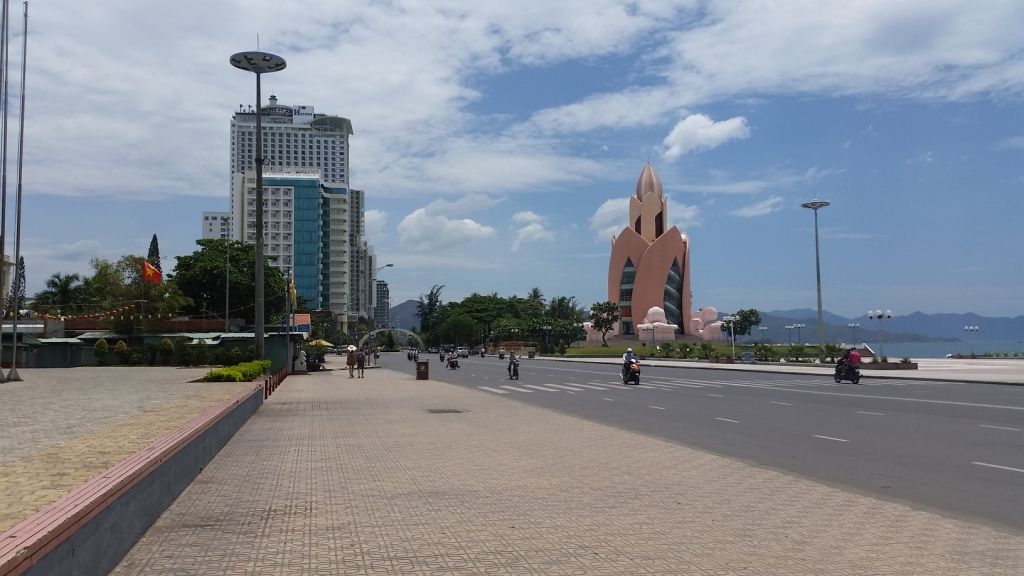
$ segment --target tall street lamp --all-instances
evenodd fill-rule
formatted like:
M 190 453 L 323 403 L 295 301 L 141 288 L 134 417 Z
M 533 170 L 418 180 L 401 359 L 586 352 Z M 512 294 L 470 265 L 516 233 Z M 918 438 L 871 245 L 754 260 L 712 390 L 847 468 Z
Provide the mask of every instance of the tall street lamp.
M 851 330 L 852 334 L 852 338 L 851 342 L 855 347 L 856 343 L 856 330 L 859 326 L 860 327 L 859 323 L 849 323 L 848 326 Z
M 880 350 L 879 359 L 884 358 L 885 357 L 884 350 L 884 341 L 882 327 L 882 323 L 883 319 L 891 318 L 891 310 L 868 310 L 868 319 L 877 319 L 879 326 L 879 338 Z
M 974 343 L 974 336 L 980 328 L 976 325 L 967 325 L 969 326 L 964 326 L 964 330 L 967 334 L 971 343 L 970 347 L 972 358 L 975 354 Z
M 795 325 L 786 325 L 785 328 L 787 331 L 788 342 L 791 346 L 793 344 L 792 337 L 792 331 L 795 327 Z
M 731 355 L 734 360 L 735 358 L 735 340 L 734 323 L 738 317 L 730 315 L 723 318 L 723 322 L 728 322 L 730 327 L 731 343 L 732 348 Z
M 761 335 L 760 338 L 762 344 L 766 343 L 766 331 L 768 330 L 768 326 L 758 326 L 757 330 L 759 330 Z
M 816 282 L 817 287 L 818 325 L 818 345 L 820 351 L 824 343 L 824 330 L 821 288 L 820 259 L 819 248 L 818 219 L 818 210 L 831 204 L 827 201 L 815 200 L 801 204 L 802 207 L 810 209 L 814 211 L 815 237 Z
M 797 337 L 797 344 L 800 345 L 802 344 L 801 331 L 802 327 L 803 328 L 807 326 L 803 323 L 798 323 L 793 325 L 793 326 L 797 331 L 798 336 Z
M 285 59 L 274 54 L 258 51 L 238 52 L 230 57 L 230 62 L 234 67 L 256 74 L 256 117 L 255 166 L 256 170 L 255 243 L 255 325 L 256 355 L 258 359 L 264 359 L 264 251 L 262 167 L 265 161 L 262 148 L 261 113 L 261 74 L 280 71 L 286 67 Z

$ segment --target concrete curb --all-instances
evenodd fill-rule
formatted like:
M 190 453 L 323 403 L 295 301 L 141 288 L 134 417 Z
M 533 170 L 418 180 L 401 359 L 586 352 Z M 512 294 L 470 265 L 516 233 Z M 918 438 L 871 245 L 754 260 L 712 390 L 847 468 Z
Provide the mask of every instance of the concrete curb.
M 153 523 L 174 501 L 262 404 L 264 395 L 262 386 L 227 399 L 146 448 L 116 465 L 0 536 L 0 575 L 39 574 L 101 575 L 109 573 Z

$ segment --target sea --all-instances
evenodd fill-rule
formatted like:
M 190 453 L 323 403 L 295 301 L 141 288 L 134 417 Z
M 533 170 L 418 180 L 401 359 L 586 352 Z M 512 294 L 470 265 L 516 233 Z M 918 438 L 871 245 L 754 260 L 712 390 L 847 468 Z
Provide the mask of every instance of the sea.
M 978 356 L 982 356 L 987 353 L 1002 355 L 1007 352 L 1012 357 L 1014 352 L 1018 353 L 1018 357 L 1024 358 L 1024 341 L 980 341 L 972 342 L 967 340 L 958 342 L 920 342 L 894 343 L 884 342 L 884 355 L 891 359 L 896 359 L 907 357 L 912 359 L 921 358 L 943 358 L 950 354 L 959 354 L 967 356 L 973 353 Z M 877 353 L 881 354 L 879 343 L 867 341 L 868 346 Z

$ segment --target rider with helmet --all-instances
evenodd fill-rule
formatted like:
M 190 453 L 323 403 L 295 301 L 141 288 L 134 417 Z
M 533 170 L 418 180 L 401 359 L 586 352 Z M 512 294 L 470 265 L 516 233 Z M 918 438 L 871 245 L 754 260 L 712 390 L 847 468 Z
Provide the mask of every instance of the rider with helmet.
M 623 364 L 622 371 L 623 377 L 627 374 L 630 365 L 636 358 L 632 348 L 627 348 L 625 352 L 622 357 Z

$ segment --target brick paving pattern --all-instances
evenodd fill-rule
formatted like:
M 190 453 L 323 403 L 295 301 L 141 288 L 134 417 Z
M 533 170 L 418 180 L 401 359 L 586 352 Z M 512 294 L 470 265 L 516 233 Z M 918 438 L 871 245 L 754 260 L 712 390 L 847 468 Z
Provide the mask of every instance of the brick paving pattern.
M 4 429 L 0 440 L 0 532 L 5 531 L 97 475 L 164 436 L 216 403 L 254 385 L 250 383 L 216 383 L 188 382 L 201 377 L 207 370 L 200 369 L 108 367 L 90 368 L 20 370 L 23 381 L 0 384 L 4 400 Z
M 478 391 L 374 369 L 362 380 L 351 380 L 340 371 L 290 378 L 234 438 L 116 568 L 113 574 L 269 574 L 438 575 L 442 574 L 631 575 L 1019 575 L 1024 573 L 1024 537 L 825 486 L 811 481 Z

